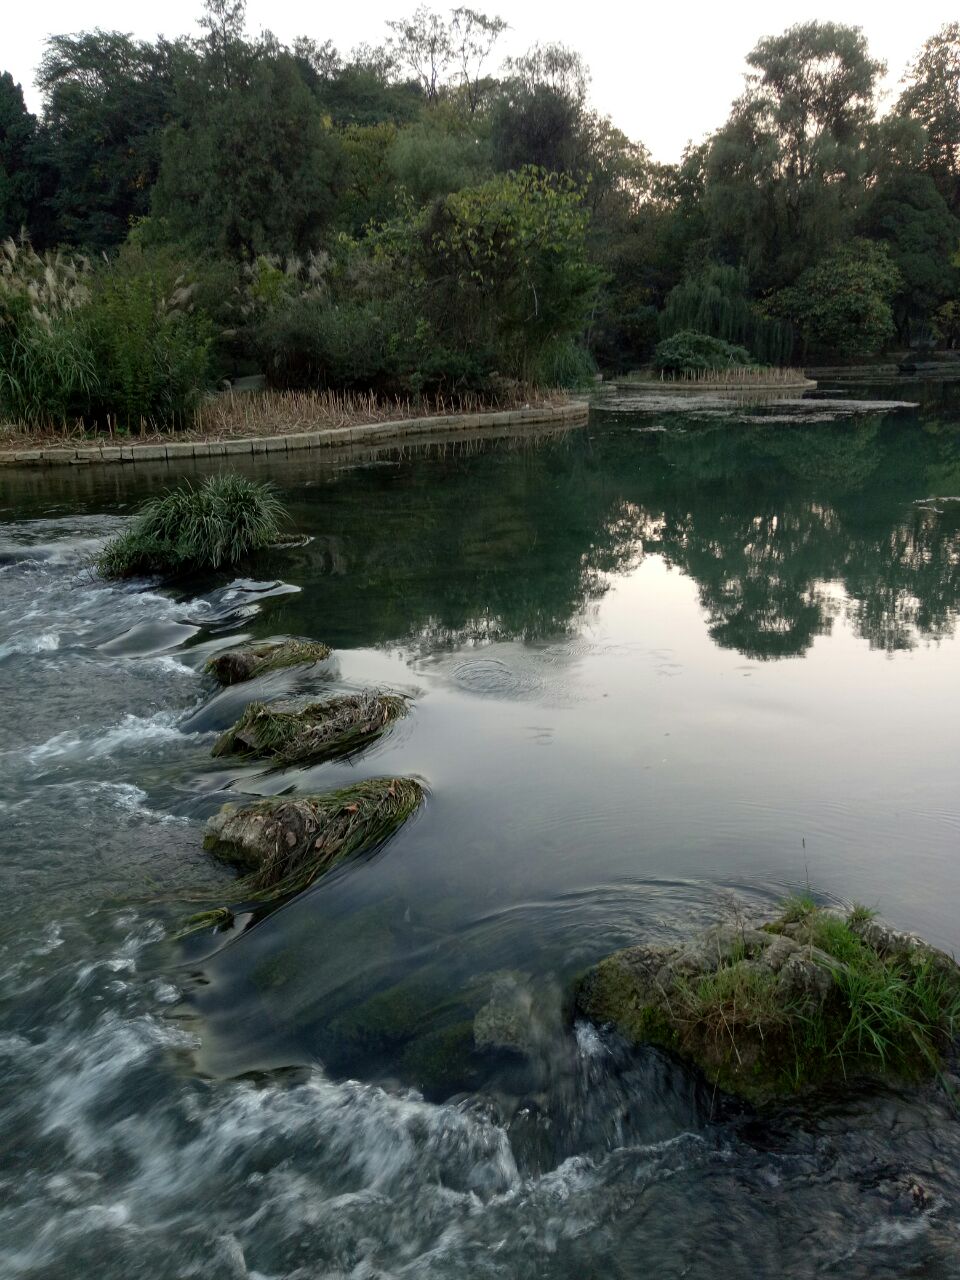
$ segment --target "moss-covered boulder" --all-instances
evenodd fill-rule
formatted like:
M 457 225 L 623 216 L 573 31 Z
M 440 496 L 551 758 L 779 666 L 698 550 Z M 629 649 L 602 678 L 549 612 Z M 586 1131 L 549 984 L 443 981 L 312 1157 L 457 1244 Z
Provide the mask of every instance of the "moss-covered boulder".
M 759 927 L 720 925 L 679 946 L 638 945 L 614 953 L 586 973 L 576 986 L 575 1012 L 597 1024 L 613 1026 L 630 1044 L 656 1044 L 697 1065 L 716 1086 L 761 1104 L 833 1081 L 861 1077 L 903 1080 L 935 1072 L 960 1027 L 960 971 L 952 958 L 912 936 L 895 931 L 861 908 L 847 914 L 817 908 L 811 901 L 790 902 L 776 919 Z
M 323 643 L 299 639 L 288 639 L 281 641 L 268 643 L 225 651 L 213 656 L 206 665 L 206 671 L 215 677 L 221 685 L 227 686 L 247 681 L 272 671 L 298 665 L 313 665 L 330 657 L 331 649 Z
M 272 797 L 247 806 L 227 805 L 209 821 L 203 846 L 245 874 L 239 888 L 242 898 L 270 899 L 302 890 L 336 865 L 377 848 L 415 813 L 424 800 L 424 790 L 416 780 L 403 778 L 377 778 L 321 795 Z
M 213 756 L 240 755 L 269 759 L 282 767 L 308 764 L 353 754 L 376 740 L 392 722 L 406 714 L 408 703 L 403 697 L 373 692 L 341 696 L 300 706 L 290 702 L 254 703 L 247 707 L 239 721 L 219 738 L 212 751 Z

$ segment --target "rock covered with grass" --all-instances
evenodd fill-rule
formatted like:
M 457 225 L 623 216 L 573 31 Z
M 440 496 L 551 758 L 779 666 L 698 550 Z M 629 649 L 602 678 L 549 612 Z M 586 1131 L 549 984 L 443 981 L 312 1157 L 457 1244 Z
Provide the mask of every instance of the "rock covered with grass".
M 325 794 L 272 797 L 247 806 L 227 805 L 209 821 L 203 847 L 244 873 L 238 890 L 243 898 L 268 900 L 303 890 L 324 873 L 348 859 L 375 850 L 418 810 L 425 797 L 421 784 L 409 778 L 376 778 Z
M 272 486 L 235 474 L 223 474 L 209 477 L 196 487 L 188 482 L 144 504 L 129 527 L 105 546 L 97 561 L 97 568 L 104 577 L 119 578 L 148 574 L 175 575 L 237 566 L 249 555 L 278 541 L 284 509 Z
M 379 737 L 392 722 L 406 714 L 408 704 L 405 698 L 373 691 L 341 696 L 301 706 L 286 702 L 250 704 L 236 724 L 221 735 L 213 749 L 213 756 L 242 755 L 269 759 L 280 767 L 306 764 L 349 755 L 364 748 Z
M 313 665 L 327 659 L 331 653 L 330 647 L 320 642 L 292 638 L 277 642 L 272 642 L 227 651 L 217 654 L 208 661 L 205 670 L 216 678 L 221 685 L 227 686 L 248 681 L 273 671 L 300 665 Z
M 576 1013 L 600 1025 L 611 1025 L 632 1044 L 657 1044 L 696 1064 L 718 1087 L 761 1104 L 833 1081 L 858 1078 L 915 1079 L 936 1072 L 960 1028 L 960 970 L 952 958 L 911 935 L 897 932 L 860 907 L 847 914 L 819 908 L 808 898 L 786 902 L 779 917 L 758 927 L 719 925 L 683 944 L 670 946 L 639 945 L 622 950 L 601 961 L 579 981 L 575 995 Z

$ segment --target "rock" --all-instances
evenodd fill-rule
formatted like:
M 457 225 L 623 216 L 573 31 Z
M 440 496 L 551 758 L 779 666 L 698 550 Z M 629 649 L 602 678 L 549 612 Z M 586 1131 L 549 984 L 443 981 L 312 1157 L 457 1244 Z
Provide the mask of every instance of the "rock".
M 480 1050 L 506 1051 L 522 1055 L 529 1055 L 535 1047 L 536 1031 L 534 1020 L 534 999 L 529 983 L 521 973 L 505 972 L 493 976 L 489 999 L 476 1013 L 473 1024 L 475 1046 Z
M 599 1025 L 611 1026 L 631 1045 L 653 1044 L 669 1050 L 699 1067 L 713 1084 L 760 1104 L 841 1078 L 861 1075 L 898 1080 L 931 1072 L 951 1043 L 954 1025 L 960 1017 L 960 970 L 950 956 L 857 911 L 847 915 L 810 906 L 756 928 L 721 924 L 679 945 L 639 945 L 622 950 L 600 961 L 579 980 L 574 995 L 575 1013 Z
M 247 874 L 240 887 L 244 896 L 267 899 L 304 889 L 319 876 L 346 859 L 370 851 L 384 842 L 424 801 L 423 787 L 413 779 L 378 778 L 322 795 L 276 796 L 248 806 L 225 805 L 209 822 L 204 842 L 205 848 Z
M 376 692 L 365 692 L 358 695 L 346 695 L 302 706 L 292 702 L 254 703 L 247 707 L 239 721 L 219 738 L 212 751 L 214 757 L 236 754 L 272 759 L 282 766 L 302 765 L 352 754 L 376 740 L 393 721 L 406 714 L 408 706 L 405 698 Z
M 315 664 L 330 657 L 331 649 L 323 643 L 296 639 L 282 641 L 227 651 L 214 655 L 206 665 L 206 671 L 217 679 L 221 685 L 227 686 L 249 680 L 273 670 L 298 665 Z

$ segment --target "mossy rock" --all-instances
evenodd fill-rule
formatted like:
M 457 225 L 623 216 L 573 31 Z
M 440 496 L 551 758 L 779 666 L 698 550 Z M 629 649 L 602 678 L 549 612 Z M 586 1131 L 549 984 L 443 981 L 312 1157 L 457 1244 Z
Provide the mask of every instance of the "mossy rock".
M 656 1044 L 695 1064 L 714 1085 L 762 1105 L 833 1081 L 866 1077 L 900 1081 L 935 1073 L 960 1027 L 960 972 L 952 958 L 910 935 L 899 933 L 858 909 L 849 915 L 819 909 L 811 904 L 787 906 L 782 915 L 758 928 L 722 924 L 679 946 L 636 946 L 614 953 L 589 970 L 576 985 L 575 1013 L 599 1025 L 613 1026 L 631 1045 Z
M 254 703 L 247 707 L 240 719 L 218 739 L 212 750 L 213 756 L 238 755 L 269 759 L 280 767 L 300 766 L 351 755 L 370 745 L 397 719 L 406 714 L 408 704 L 406 698 L 377 692 L 363 692 L 299 706 L 290 702 Z
M 440 1028 L 410 1042 L 402 1055 L 400 1065 L 402 1074 L 431 1100 L 440 1100 L 454 1093 L 474 1087 L 479 1080 L 479 1069 L 474 1052 L 474 1032 L 472 1019 L 467 1019 Z
M 330 647 L 320 642 L 297 639 L 286 640 L 230 650 L 215 655 L 207 662 L 205 670 L 216 678 L 221 685 L 227 686 L 247 681 L 272 671 L 299 665 L 313 665 L 327 659 L 331 653 Z
M 209 821 L 203 847 L 245 874 L 237 889 L 243 898 L 268 900 L 304 889 L 322 875 L 348 859 L 373 851 L 392 835 L 421 805 L 426 795 L 419 781 L 401 778 L 376 778 L 325 794 L 272 797 L 247 806 L 226 805 Z
M 473 1015 L 473 1007 L 465 993 L 451 992 L 434 979 L 421 975 L 417 975 L 382 990 L 338 1016 L 331 1024 L 330 1030 L 346 1044 L 365 1053 L 389 1053 L 423 1035 L 424 1028 L 440 1022 L 463 1021 Z

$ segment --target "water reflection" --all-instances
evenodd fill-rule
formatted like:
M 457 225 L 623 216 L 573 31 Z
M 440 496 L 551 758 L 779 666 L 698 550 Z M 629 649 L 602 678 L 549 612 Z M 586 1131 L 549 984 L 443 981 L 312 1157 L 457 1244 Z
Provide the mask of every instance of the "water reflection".
M 843 613 L 858 636 L 889 652 L 952 633 L 960 587 L 960 501 L 923 501 L 960 495 L 960 431 L 956 424 L 900 413 L 829 424 L 685 423 L 672 416 L 668 430 L 648 431 L 602 416 L 591 429 L 523 451 L 492 450 L 465 461 L 456 456 L 436 459 L 428 466 L 405 461 L 319 478 L 294 492 L 296 523 L 315 534 L 310 545 L 264 569 L 317 587 L 295 606 L 300 629 L 315 630 L 339 646 L 401 643 L 427 650 L 492 638 L 536 641 L 567 633 L 614 581 L 654 553 L 696 581 L 711 635 L 718 644 L 759 660 L 799 656 Z

